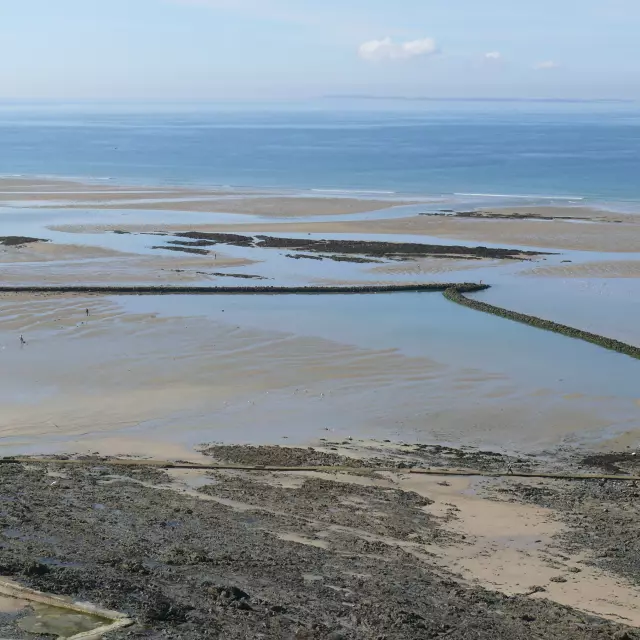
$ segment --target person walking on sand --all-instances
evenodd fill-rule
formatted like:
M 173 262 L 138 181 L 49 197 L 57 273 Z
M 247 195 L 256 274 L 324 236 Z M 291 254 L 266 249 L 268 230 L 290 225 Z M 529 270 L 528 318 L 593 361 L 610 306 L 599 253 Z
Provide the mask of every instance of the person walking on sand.
M 22 334 L 20 336 L 20 342 L 21 346 L 23 346 L 27 344 Z
M 84 311 L 86 311 L 86 315 L 88 318 L 89 314 L 89 310 L 88 308 Z

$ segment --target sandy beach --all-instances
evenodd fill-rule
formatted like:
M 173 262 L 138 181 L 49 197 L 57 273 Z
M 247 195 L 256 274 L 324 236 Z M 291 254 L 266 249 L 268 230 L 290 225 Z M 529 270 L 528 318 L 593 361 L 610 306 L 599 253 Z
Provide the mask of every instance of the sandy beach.
M 81 210 L 89 208 L 93 210 L 134 210 L 157 211 L 219 212 L 256 215 L 271 217 L 297 217 L 350 214 L 388 209 L 395 206 L 414 204 L 409 200 L 405 201 L 350 197 L 314 197 L 295 195 L 266 195 L 264 190 L 197 189 L 193 188 L 127 186 L 108 184 L 84 184 L 77 182 L 49 180 L 9 179 L 0 177 L 0 204 L 55 209 Z

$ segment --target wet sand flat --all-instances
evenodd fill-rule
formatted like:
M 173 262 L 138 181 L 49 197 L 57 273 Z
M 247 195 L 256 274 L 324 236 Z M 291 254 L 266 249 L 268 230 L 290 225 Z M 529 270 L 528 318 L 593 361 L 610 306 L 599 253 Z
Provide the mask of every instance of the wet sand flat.
M 157 195 L 161 198 L 199 196 L 215 196 L 237 194 L 235 190 L 212 188 L 204 188 L 184 187 L 167 185 L 163 186 L 138 185 L 134 184 L 124 185 L 115 183 L 109 180 L 88 181 L 59 178 L 16 178 L 0 176 L 0 200 L 22 200 L 27 199 L 50 200 L 63 200 L 70 201 L 87 198 L 106 201 L 116 198 L 151 198 Z M 260 193 L 259 190 L 245 189 L 245 193 Z
M 620 278 L 631 278 L 635 279 L 640 278 L 640 260 L 634 260 L 616 261 L 608 260 L 594 262 L 587 262 L 576 264 L 565 264 L 550 266 L 538 266 L 530 271 L 522 272 L 522 275 L 531 275 L 558 278 L 607 278 L 611 279 Z
M 83 207 L 88 204 L 93 208 L 113 206 L 117 203 L 124 203 L 139 204 L 143 201 L 150 200 L 149 206 L 153 207 L 156 200 L 161 201 L 188 201 L 192 199 L 216 199 L 224 196 L 237 195 L 230 192 L 182 189 L 178 190 L 167 189 L 113 187 L 107 188 L 86 186 L 82 189 L 73 190 L 60 188 L 52 190 L 33 189 L 23 190 L 3 189 L 0 180 L 0 202 L 11 203 L 23 203 L 31 201 L 38 201 L 40 207 L 53 208 L 72 208 Z
M 640 223 L 640 214 L 634 213 L 616 212 L 595 207 L 570 205 L 560 206 L 553 206 L 535 205 L 537 206 L 500 207 L 494 208 L 480 207 L 475 211 L 453 213 L 454 216 L 472 219 L 476 216 L 487 219 L 495 217 L 510 217 L 516 220 L 524 221 L 528 219 L 547 221 L 557 220 L 594 221 L 613 223 L 627 222 L 636 224 Z
M 634 223 L 615 224 L 611 223 L 596 223 L 582 224 L 556 220 L 548 222 L 543 221 L 483 220 L 424 216 L 415 216 L 382 220 L 358 221 L 318 222 L 306 223 L 302 222 L 273 224 L 256 222 L 242 225 L 206 224 L 198 225 L 198 231 L 207 232 L 264 233 L 294 234 L 311 233 L 366 235 L 373 234 L 406 235 L 421 235 L 476 242 L 485 242 L 560 250 L 565 249 L 571 250 L 631 253 L 640 251 L 640 226 Z M 157 230 L 170 231 L 182 230 L 178 225 L 152 227 Z M 143 224 L 125 228 L 135 231 L 147 228 Z M 71 232 L 74 227 L 61 227 Z M 105 230 L 103 226 L 96 230 Z
M 78 191 L 104 190 L 117 189 L 120 187 L 115 187 L 108 181 L 101 181 L 98 183 L 92 183 L 85 181 L 60 178 L 34 177 L 20 177 L 2 176 L 0 179 L 0 191 L 5 192 L 13 191 L 17 192 L 28 191 L 45 191 L 70 190 L 74 189 Z
M 12 246 L 0 246 L 0 263 L 4 265 L 23 263 L 47 263 L 62 260 L 75 260 L 80 261 L 94 259 L 121 258 L 130 257 L 134 255 L 102 247 L 90 247 L 85 245 L 65 244 L 60 244 L 48 242 L 35 242 L 24 245 Z
M 93 450 L 94 443 L 116 435 L 131 439 L 131 453 L 145 453 L 143 436 L 189 446 L 208 440 L 274 442 L 286 437 L 290 442 L 307 442 L 326 433 L 394 433 L 431 441 L 510 444 L 523 448 L 555 444 L 566 438 L 603 432 L 615 425 L 630 425 L 639 408 L 633 401 L 607 396 L 571 395 L 495 372 L 492 364 L 478 368 L 483 359 L 458 354 L 457 359 L 409 355 L 395 348 L 358 345 L 358 340 L 332 331 L 325 337 L 305 319 L 304 307 L 299 307 L 300 328 L 292 333 L 276 314 L 272 319 L 246 301 L 208 299 L 206 316 L 179 314 L 181 300 L 169 301 L 173 314 L 128 310 L 114 299 L 97 296 L 46 296 L 5 295 L 0 302 L 1 389 L 0 444 L 5 453 L 22 449 Z M 21 347 L 18 336 L 23 335 L 28 343 Z
M 36 207 L 73 210 L 90 208 L 94 210 L 140 210 L 153 211 L 220 212 L 257 215 L 272 217 L 295 217 L 350 214 L 382 210 L 413 202 L 347 197 L 307 197 L 291 195 L 266 195 L 264 191 L 247 189 L 243 190 L 161 187 L 118 186 L 109 183 L 89 184 L 60 180 L 21 180 L 0 178 L 0 203 L 36 203 Z
M 113 223 L 59 224 L 51 228 L 69 233 L 96 233 L 120 230 L 133 232 L 198 230 L 204 232 L 285 233 L 347 233 L 357 235 L 381 234 L 396 235 L 422 235 L 475 242 L 485 242 L 542 248 L 627 253 L 640 251 L 640 215 L 614 212 L 587 206 L 530 206 L 482 208 L 469 212 L 438 213 L 400 217 L 390 216 L 367 220 L 349 220 L 349 214 L 391 211 L 394 207 L 416 203 L 410 201 L 386 200 L 352 197 L 281 195 L 247 191 L 222 191 L 168 187 L 142 189 L 137 195 L 134 188 L 112 185 L 102 193 L 102 185 L 85 185 L 89 198 L 84 200 L 82 191 L 65 194 L 60 186 L 47 194 L 37 194 L 34 184 L 34 197 L 62 198 L 65 202 L 48 206 L 68 210 L 122 210 L 154 212 L 212 213 L 243 214 L 265 217 L 265 221 L 223 224 L 215 222 L 184 225 L 147 223 L 141 224 Z M 345 215 L 345 220 L 286 222 L 288 218 Z M 28 183 L 20 197 L 31 198 Z M 278 223 L 269 223 L 268 218 L 278 219 Z M 11 197 L 11 190 L 6 188 L 6 195 Z M 429 203 L 424 201 L 425 209 L 429 209 Z
M 249 198 L 237 197 L 225 199 L 215 198 L 171 201 L 137 202 L 129 200 L 126 205 L 122 203 L 106 204 L 92 203 L 91 208 L 97 210 L 118 210 L 124 208 L 131 210 L 190 212 L 214 213 L 218 212 L 266 216 L 267 217 L 296 217 L 351 214 L 389 209 L 394 206 L 413 204 L 409 201 L 398 202 L 347 198 L 335 198 L 285 197 L 280 196 L 264 197 L 256 196 Z M 82 204 L 69 204 L 62 207 L 69 210 L 88 208 Z
M 196 256 L 180 253 L 176 253 L 169 256 L 161 254 L 140 254 L 121 252 L 97 246 L 67 245 L 40 242 L 20 247 L 0 247 L 0 264 L 2 268 L 2 279 L 5 284 L 26 285 L 30 284 L 39 285 L 90 284 L 137 283 L 161 284 L 187 282 L 215 281 L 225 274 L 233 275 L 235 268 L 248 266 L 256 262 L 248 258 L 230 256 L 220 251 L 212 252 L 208 255 Z
M 409 260 L 398 263 L 393 263 L 370 267 L 369 272 L 381 275 L 410 275 L 418 277 L 429 277 L 438 274 L 477 269 L 479 265 L 476 260 L 434 259 L 436 258 L 420 258 L 422 259 Z M 482 260 L 482 267 L 499 267 L 504 266 L 506 261 L 500 260 Z

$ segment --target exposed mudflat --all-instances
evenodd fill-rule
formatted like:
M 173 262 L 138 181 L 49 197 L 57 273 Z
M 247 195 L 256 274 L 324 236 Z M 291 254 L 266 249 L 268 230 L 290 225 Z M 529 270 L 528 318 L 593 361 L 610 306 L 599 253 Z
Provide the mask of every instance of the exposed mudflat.
M 567 221 L 613 223 L 636 222 L 633 216 L 626 214 L 617 215 L 595 209 L 581 207 L 575 208 L 541 207 L 525 207 L 522 211 L 509 209 L 457 211 L 448 209 L 435 212 L 423 212 L 418 215 L 441 217 L 492 220 L 508 220 Z M 571 211 L 576 211 L 579 215 L 575 215 Z
M 474 211 L 444 212 L 430 212 L 422 213 L 419 215 L 430 216 L 464 218 L 502 220 L 540 220 L 544 221 L 561 220 L 577 220 L 582 221 L 592 219 L 587 217 L 571 216 L 567 215 L 555 216 L 532 213 L 522 213 L 516 212 L 500 213 L 496 213 L 489 211 Z
M 478 243 L 497 243 L 508 246 L 539 247 L 543 250 L 574 250 L 600 252 L 638 253 L 638 216 L 616 214 L 617 224 L 612 220 L 590 219 L 585 221 L 562 217 L 550 220 L 530 218 L 510 218 L 503 215 L 496 219 L 447 215 L 440 216 L 418 215 L 370 220 L 285 221 L 279 223 L 254 221 L 249 224 L 208 224 L 197 226 L 201 232 L 230 232 L 296 234 L 334 234 L 347 233 L 352 235 L 391 234 L 439 237 Z M 544 212 L 540 210 L 539 215 L 546 216 Z M 137 230 L 145 230 L 138 225 Z M 174 224 L 173 229 L 180 231 Z
M 12 246 L 17 247 L 21 247 L 31 243 L 46 242 L 45 240 L 38 238 L 26 236 L 0 236 L 0 245 L 5 246 L 11 247 Z
M 519 592 L 482 588 L 483 580 L 467 580 L 461 568 L 442 560 L 461 550 L 474 549 L 482 532 L 456 529 L 480 499 L 461 491 L 441 476 L 427 479 L 431 484 L 421 485 L 400 466 L 397 475 L 375 469 L 409 460 L 421 466 L 458 461 L 495 469 L 507 467 L 518 459 L 480 452 L 375 443 L 333 443 L 317 449 L 291 449 L 276 447 L 208 447 L 204 452 L 216 460 L 247 464 L 336 466 L 336 472 L 279 474 L 264 470 L 240 471 L 161 470 L 145 467 L 124 467 L 94 457 L 72 465 L 1 463 L 2 498 L 0 564 L 2 574 L 44 591 L 88 601 L 132 615 L 135 626 L 109 635 L 113 638 L 152 638 L 395 639 L 452 638 L 523 639 L 535 638 L 623 640 L 640 637 L 635 629 L 564 604 L 573 597 L 566 578 L 522 586 Z M 483 501 L 486 510 L 512 509 L 513 532 L 523 512 L 528 519 L 542 511 L 496 499 Z M 19 610 L 0 615 L 0 634 L 16 638 L 32 637 L 15 630 L 15 621 L 27 613 Z M 586 569 L 569 574 L 575 581 L 594 579 Z M 599 603 L 584 601 L 582 609 L 597 608 Z M 535 555 L 530 547 L 522 557 Z M 354 471 L 337 470 L 348 464 Z
M 376 258 L 399 258 L 439 256 L 446 257 L 520 259 L 548 254 L 536 251 L 523 251 L 518 249 L 490 248 L 482 246 L 474 247 L 454 245 L 442 245 L 402 242 L 390 242 L 363 240 L 292 238 L 259 235 L 254 237 L 245 235 L 222 233 L 210 233 L 199 231 L 175 233 L 176 237 L 189 239 L 192 241 L 170 241 L 175 251 L 177 244 L 189 250 L 200 251 L 203 246 L 222 244 L 246 247 L 271 248 L 335 254 L 356 254 Z

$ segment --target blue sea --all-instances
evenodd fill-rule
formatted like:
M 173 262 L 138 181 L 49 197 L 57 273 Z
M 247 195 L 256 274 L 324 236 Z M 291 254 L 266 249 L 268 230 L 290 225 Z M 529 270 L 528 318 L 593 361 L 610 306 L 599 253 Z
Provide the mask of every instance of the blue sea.
M 361 191 L 422 195 L 480 194 L 561 198 L 611 203 L 640 202 L 640 105 L 630 103 L 392 102 L 335 100 L 315 103 L 264 105 L 228 104 L 186 105 L 0 104 L 0 174 L 73 176 L 153 183 L 197 184 L 302 189 Z

